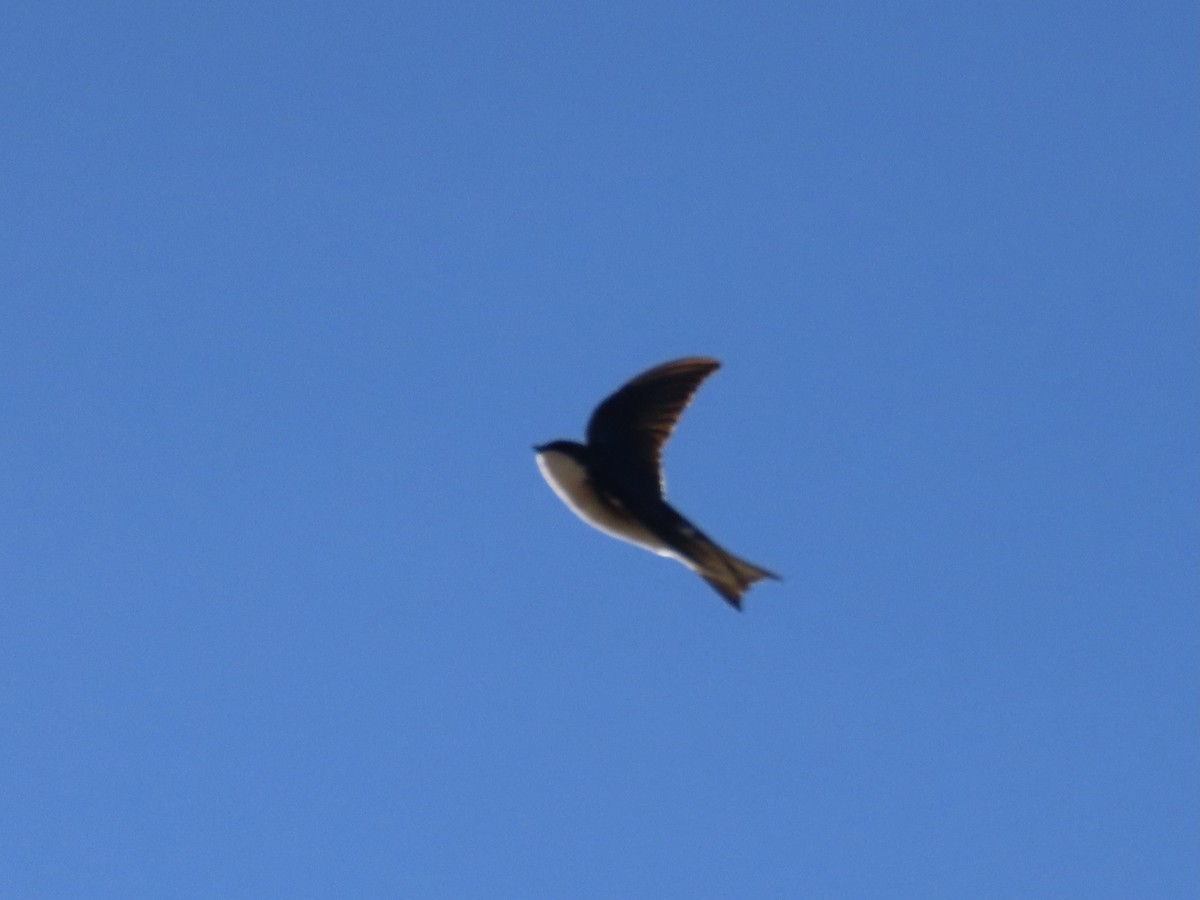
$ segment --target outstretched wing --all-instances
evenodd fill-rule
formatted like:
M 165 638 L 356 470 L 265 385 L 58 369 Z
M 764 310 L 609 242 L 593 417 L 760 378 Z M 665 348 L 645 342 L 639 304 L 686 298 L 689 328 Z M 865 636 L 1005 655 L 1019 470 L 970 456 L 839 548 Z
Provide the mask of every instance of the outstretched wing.
M 593 414 L 587 429 L 587 443 L 612 469 L 609 474 L 630 489 L 661 495 L 664 485 L 661 469 L 661 453 L 682 413 L 703 380 L 721 365 L 716 359 L 692 357 L 668 362 L 642 373 L 603 401 Z

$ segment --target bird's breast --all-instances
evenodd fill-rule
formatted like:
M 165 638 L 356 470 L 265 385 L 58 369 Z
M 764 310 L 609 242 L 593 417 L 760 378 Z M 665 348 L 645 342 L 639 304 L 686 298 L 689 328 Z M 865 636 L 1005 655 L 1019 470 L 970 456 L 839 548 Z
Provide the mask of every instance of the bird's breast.
M 643 547 L 661 555 L 675 557 L 676 553 L 632 515 L 615 498 L 605 499 L 597 491 L 585 467 L 572 456 L 552 450 L 537 454 L 538 466 L 544 478 L 557 495 L 577 516 L 590 525 L 612 536 Z

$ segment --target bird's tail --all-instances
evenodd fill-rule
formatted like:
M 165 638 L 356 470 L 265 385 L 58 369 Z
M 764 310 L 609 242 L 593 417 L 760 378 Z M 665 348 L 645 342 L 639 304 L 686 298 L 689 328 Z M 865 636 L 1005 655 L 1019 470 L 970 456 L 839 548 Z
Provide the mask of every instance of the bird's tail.
M 754 584 L 765 579 L 781 580 L 779 575 L 747 561 L 734 556 L 718 547 L 714 547 L 721 556 L 720 568 L 699 572 L 705 581 L 717 591 L 731 605 L 740 610 L 742 595 Z
M 742 598 L 752 585 L 765 579 L 782 580 L 780 576 L 762 567 L 740 558 L 725 550 L 689 523 L 683 520 L 686 526 L 682 532 L 690 539 L 686 541 L 687 555 L 691 558 L 695 571 L 729 603 L 740 611 Z

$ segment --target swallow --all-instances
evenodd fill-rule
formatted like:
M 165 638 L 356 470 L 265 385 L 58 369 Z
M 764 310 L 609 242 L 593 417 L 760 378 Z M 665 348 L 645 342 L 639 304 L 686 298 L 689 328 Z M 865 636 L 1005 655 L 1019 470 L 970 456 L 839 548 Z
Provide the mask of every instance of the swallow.
M 596 408 L 587 425 L 585 444 L 562 439 L 533 447 L 541 474 L 560 499 L 584 522 L 612 536 L 676 560 L 698 574 L 732 606 L 740 611 L 743 594 L 755 583 L 764 579 L 781 580 L 777 574 L 728 553 L 666 502 L 661 453 L 682 414 L 703 381 L 721 366 L 717 359 L 691 357 L 668 362 L 641 373 L 609 396 Z

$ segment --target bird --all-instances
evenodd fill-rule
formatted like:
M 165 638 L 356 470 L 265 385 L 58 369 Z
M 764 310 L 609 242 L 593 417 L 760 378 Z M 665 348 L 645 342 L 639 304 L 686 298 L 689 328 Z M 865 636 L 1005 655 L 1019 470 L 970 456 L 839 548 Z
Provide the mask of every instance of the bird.
M 541 474 L 563 503 L 586 523 L 610 535 L 682 563 L 706 581 L 734 609 L 741 610 L 743 596 L 752 585 L 764 579 L 782 580 L 776 573 L 737 557 L 719 546 L 666 501 L 661 455 L 681 416 L 703 381 L 720 367 L 720 361 L 707 357 L 688 357 L 663 363 L 636 376 L 602 401 L 591 416 L 586 429 L 586 443 L 560 439 L 533 447 Z

